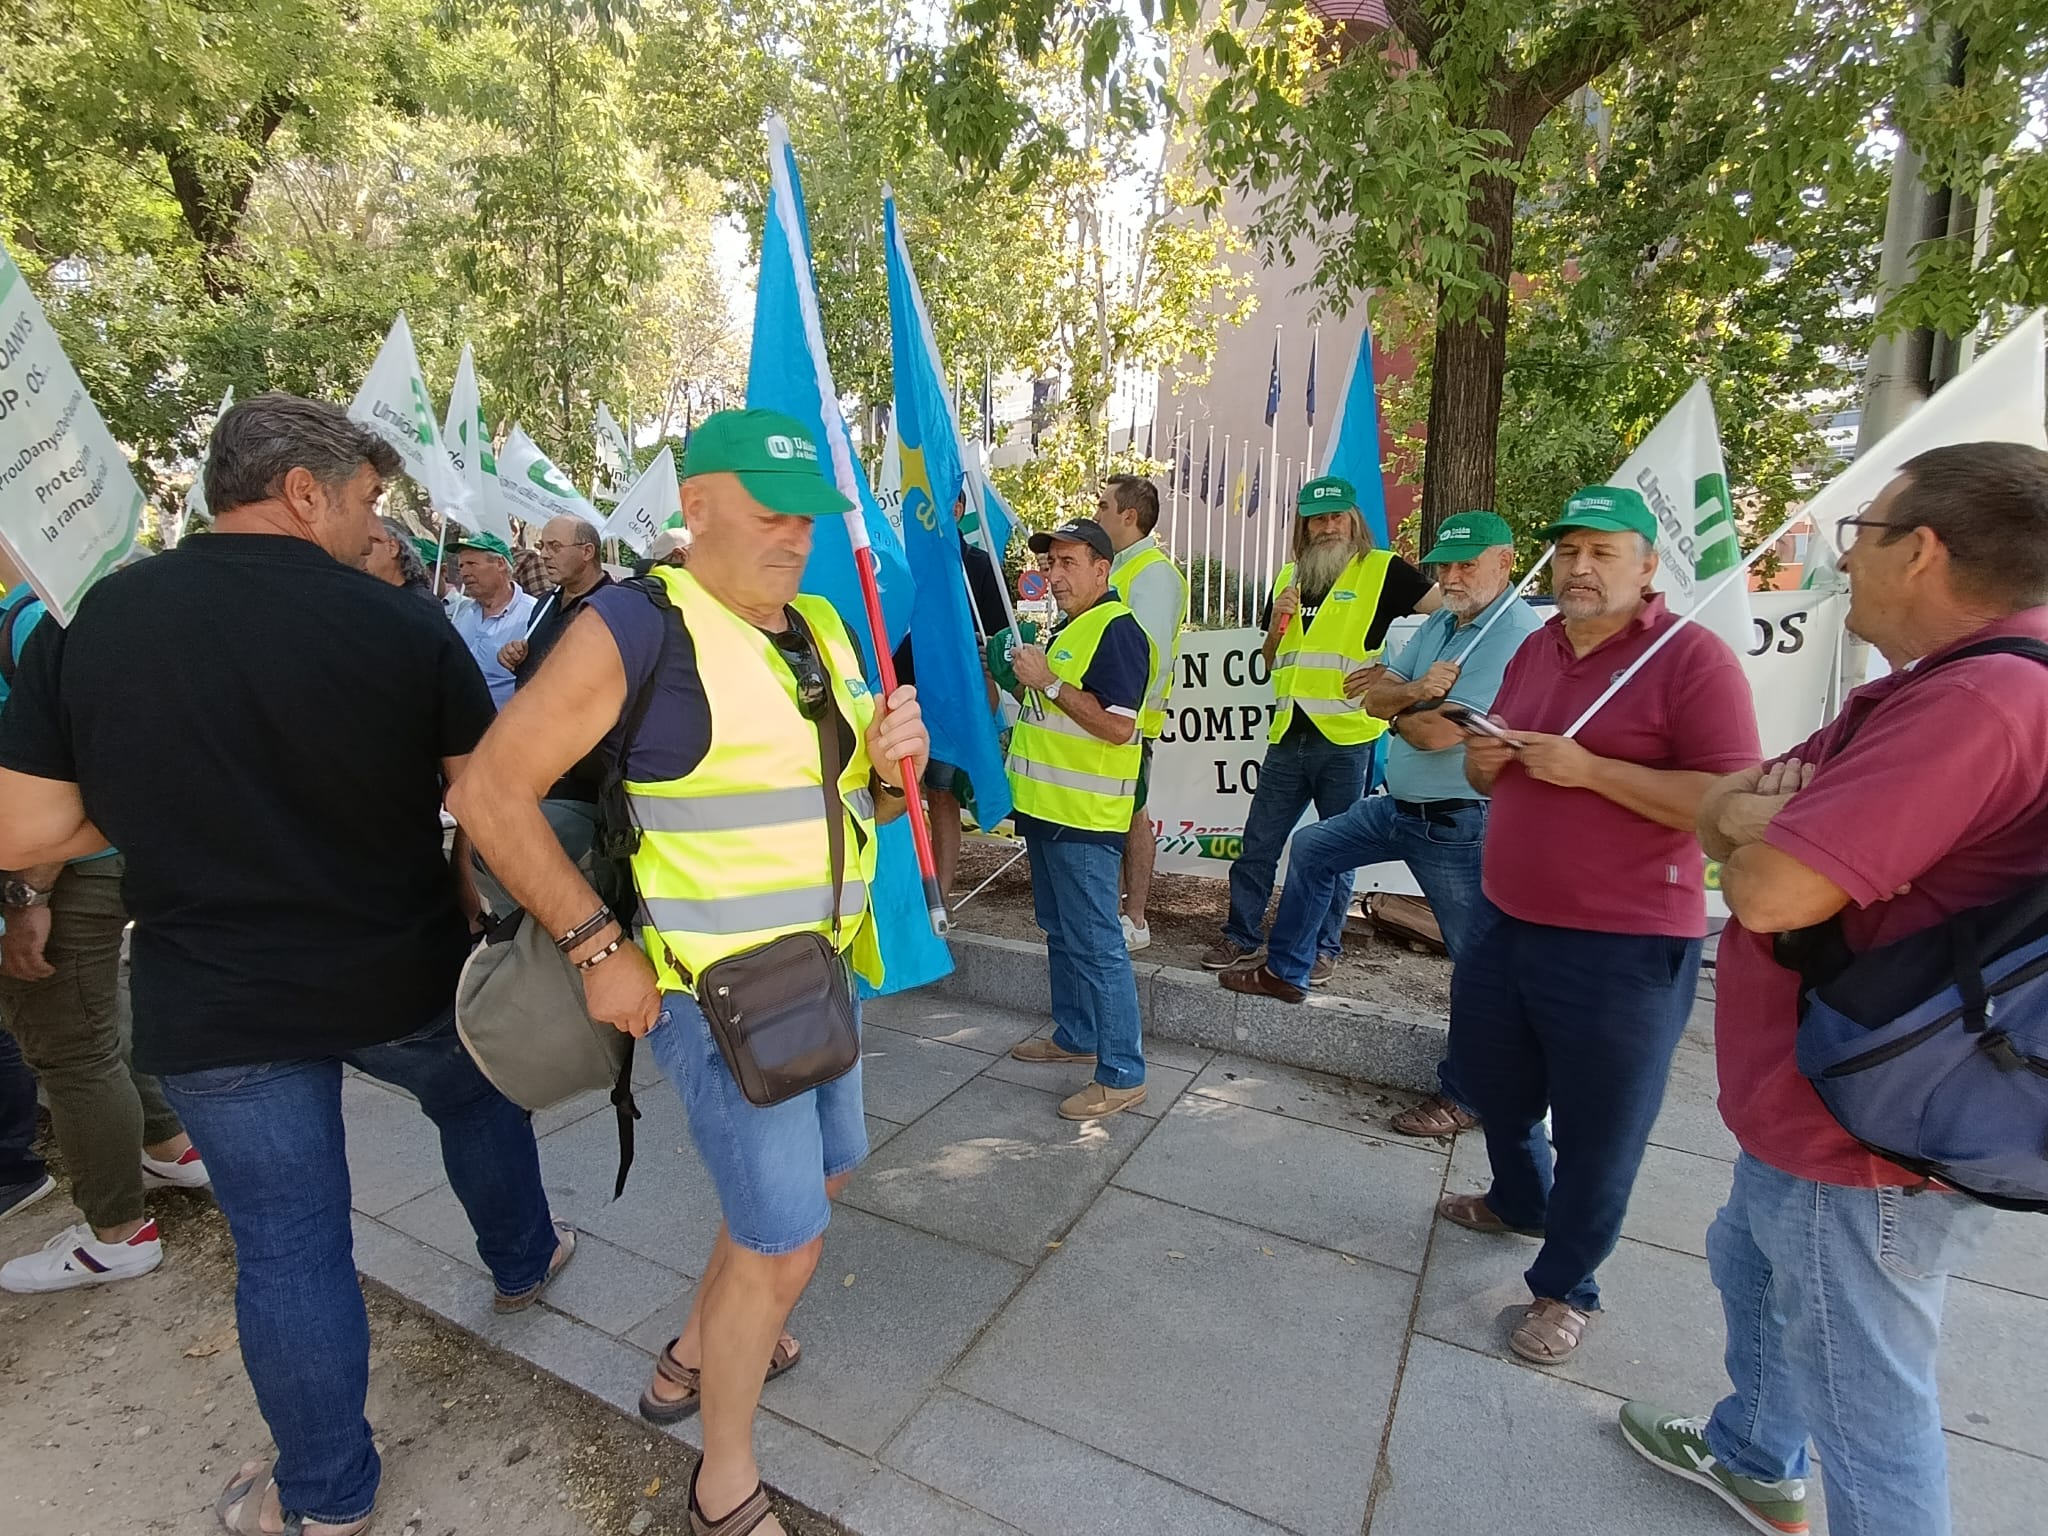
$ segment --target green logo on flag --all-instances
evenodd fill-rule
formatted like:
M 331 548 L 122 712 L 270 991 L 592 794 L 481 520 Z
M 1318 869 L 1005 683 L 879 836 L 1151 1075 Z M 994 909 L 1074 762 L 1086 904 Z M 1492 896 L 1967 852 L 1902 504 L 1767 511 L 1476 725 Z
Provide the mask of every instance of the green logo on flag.
M 422 447 L 431 448 L 437 440 L 430 406 L 421 380 L 416 376 L 409 381 L 409 388 L 412 400 L 414 420 L 414 434 Z
M 575 496 L 574 489 L 562 479 L 556 467 L 549 460 L 539 459 L 529 467 L 528 478 L 536 485 L 557 497 L 566 499 Z
M 1739 563 L 1741 554 L 1731 497 L 1725 475 L 1708 474 L 1696 478 L 1694 496 L 1694 515 L 1695 577 L 1702 580 L 1732 569 Z

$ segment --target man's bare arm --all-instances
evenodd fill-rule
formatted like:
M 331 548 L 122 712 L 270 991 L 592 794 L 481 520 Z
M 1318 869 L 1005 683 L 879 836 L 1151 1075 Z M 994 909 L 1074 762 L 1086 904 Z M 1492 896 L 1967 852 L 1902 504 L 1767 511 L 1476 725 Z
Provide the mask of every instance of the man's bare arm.
M 0 868 L 23 870 L 42 864 L 58 864 L 108 848 L 108 841 L 87 818 L 77 784 L 0 769 Z
M 1465 732 L 1434 709 L 1399 715 L 1391 727 L 1409 745 L 1421 751 L 1437 751 L 1464 745 L 1466 738 Z
M 1785 852 L 1765 843 L 1750 843 L 1735 849 L 1722 865 L 1720 890 L 1732 914 L 1752 933 L 1785 932 L 1823 921 L 1849 906 L 1850 896 L 1838 885 Z
M 619 717 L 626 699 L 626 675 L 618 648 L 600 616 L 587 611 L 574 619 L 530 683 L 513 695 L 451 785 L 447 805 L 501 885 L 553 935 L 569 931 L 593 914 L 600 900 L 558 842 L 539 807 L 549 788 L 604 738 Z

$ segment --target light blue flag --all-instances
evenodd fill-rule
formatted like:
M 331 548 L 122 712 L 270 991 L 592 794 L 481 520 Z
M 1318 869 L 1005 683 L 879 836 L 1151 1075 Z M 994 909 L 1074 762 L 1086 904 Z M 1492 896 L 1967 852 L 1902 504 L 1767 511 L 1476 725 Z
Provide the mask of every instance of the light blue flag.
M 900 446 L 903 544 L 916 589 L 911 632 L 915 645 L 916 685 L 935 758 L 964 770 L 972 786 L 976 819 L 985 831 L 1010 815 L 1011 798 L 998 737 L 1000 720 L 989 704 L 966 586 L 960 540 L 952 510 L 964 490 L 959 431 L 944 386 L 944 372 L 891 193 L 885 193 L 884 212 L 893 356 L 895 419 Z
M 822 451 L 824 472 L 859 506 L 878 561 L 882 601 L 891 652 L 908 631 L 915 588 L 900 545 L 881 510 L 852 446 L 827 359 L 815 287 L 806 211 L 796 163 L 780 118 L 769 121 L 771 192 L 763 236 L 747 394 L 747 406 L 781 411 L 810 426 Z M 818 518 L 801 589 L 831 601 L 851 631 L 870 650 L 866 613 L 846 520 L 839 518 Z
M 1358 493 L 1359 509 L 1377 546 L 1389 548 L 1384 475 L 1381 454 L 1380 420 L 1369 324 L 1362 332 L 1344 386 L 1338 423 L 1327 448 L 1322 473 L 1349 481 Z
M 916 592 L 904 554 L 854 453 L 827 362 L 815 286 L 807 222 L 796 163 L 781 118 L 769 119 L 771 187 L 763 238 L 747 396 L 748 406 L 782 411 L 809 425 L 817 434 L 826 471 L 844 495 L 856 502 L 878 561 L 888 647 L 892 651 L 908 631 Z M 952 972 L 953 960 L 946 943 L 931 931 L 907 815 L 880 830 L 877 875 L 868 892 L 886 973 L 880 990 L 861 984 L 864 997 L 892 993 L 928 984 Z M 863 647 L 871 686 L 879 687 L 880 675 L 854 559 L 851 516 L 818 518 L 802 588 L 831 602 Z

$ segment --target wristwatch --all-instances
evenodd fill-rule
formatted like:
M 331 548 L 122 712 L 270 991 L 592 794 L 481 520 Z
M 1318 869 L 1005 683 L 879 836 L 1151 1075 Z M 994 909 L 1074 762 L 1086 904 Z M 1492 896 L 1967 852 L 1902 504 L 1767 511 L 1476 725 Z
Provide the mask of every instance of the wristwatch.
M 1056 701 L 1064 684 L 1056 678 L 1041 691 L 1047 701 Z
M 0 906 L 19 909 L 49 906 L 52 896 L 52 890 L 36 888 L 26 880 L 11 876 L 0 882 Z

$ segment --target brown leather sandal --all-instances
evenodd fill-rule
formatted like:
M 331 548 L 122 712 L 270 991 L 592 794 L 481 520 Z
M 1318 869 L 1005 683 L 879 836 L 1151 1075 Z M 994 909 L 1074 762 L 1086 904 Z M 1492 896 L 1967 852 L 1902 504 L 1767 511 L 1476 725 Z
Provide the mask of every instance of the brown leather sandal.
M 1440 1093 L 1392 1117 L 1389 1125 L 1398 1134 L 1415 1137 L 1449 1137 L 1477 1127 L 1480 1123 L 1477 1118 Z
M 1566 1360 L 1581 1343 L 1590 1320 L 1589 1314 L 1558 1299 L 1539 1298 L 1530 1305 L 1510 1338 L 1510 1346 L 1518 1356 L 1536 1365 L 1554 1366 Z
M 696 1413 L 701 1405 L 701 1370 L 681 1365 L 671 1354 L 680 1336 L 670 1340 L 658 1357 L 655 1366 L 655 1379 L 685 1389 L 685 1396 L 665 1400 L 654 1393 L 652 1383 L 644 1390 L 638 1405 L 641 1417 L 649 1422 L 661 1425 L 673 1424 Z M 784 1335 L 777 1343 L 763 1382 L 771 1381 L 792 1369 L 800 1362 L 801 1347 L 792 1336 Z
M 752 1494 L 736 1508 L 716 1522 L 703 1515 L 697 1499 L 697 1478 L 702 1462 L 691 1474 L 688 1499 L 688 1519 L 691 1536 L 747 1536 L 756 1532 L 771 1533 L 775 1536 L 786 1536 L 785 1529 L 776 1518 L 764 1485 L 758 1483 Z
M 1443 1196 L 1435 1207 L 1439 1216 L 1459 1226 L 1488 1235 L 1511 1234 L 1540 1239 L 1545 1236 L 1543 1229 L 1511 1226 L 1503 1222 L 1493 1211 L 1482 1194 L 1460 1194 Z

